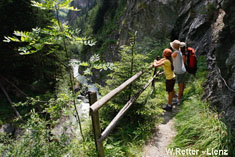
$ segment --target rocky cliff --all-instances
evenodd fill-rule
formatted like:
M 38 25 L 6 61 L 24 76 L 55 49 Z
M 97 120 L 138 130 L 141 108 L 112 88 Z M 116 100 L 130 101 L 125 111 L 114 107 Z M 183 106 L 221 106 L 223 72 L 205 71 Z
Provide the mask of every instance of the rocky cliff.
M 223 19 L 223 23 L 219 23 L 223 27 L 221 31 L 217 36 L 216 40 L 212 44 L 213 46 L 207 54 L 207 59 L 209 71 L 208 79 L 204 86 L 205 92 L 204 96 L 207 100 L 211 101 L 212 105 L 217 106 L 217 107 L 223 116 L 225 121 L 234 129 L 235 127 L 235 7 L 234 2 L 232 0 L 228 1 L 221 1 L 219 18 L 223 14 L 225 14 Z
M 173 0 L 127 0 L 126 9 L 122 18 L 121 19 L 120 43 L 121 45 L 125 43 L 127 43 L 126 42 L 128 38 L 128 32 L 138 31 L 138 37 L 140 40 L 144 37 L 150 37 L 156 39 L 160 39 L 164 38 L 169 37 L 170 33 L 174 26 L 177 18 L 177 13 L 178 11 L 177 7 L 178 5 L 177 1 Z
M 80 9 L 80 11 L 69 11 L 67 18 L 67 19 L 70 23 L 74 22 L 77 18 L 85 12 L 86 13 L 93 7 L 96 5 L 96 0 L 72 0 L 74 1 L 70 4 L 76 8 Z
M 203 54 L 207 55 L 207 60 L 208 68 L 209 72 L 207 80 L 204 86 L 204 93 L 203 98 L 209 101 L 212 106 L 216 106 L 222 117 L 225 122 L 233 128 L 235 128 L 235 67 L 235 15 L 235 7 L 232 0 L 228 1 L 204 0 L 205 1 L 196 0 L 192 1 L 186 0 L 180 3 L 185 3 L 185 7 L 183 7 L 179 14 L 174 28 L 172 31 L 172 39 L 177 38 L 183 41 L 185 41 L 191 46 L 195 48 L 198 55 Z

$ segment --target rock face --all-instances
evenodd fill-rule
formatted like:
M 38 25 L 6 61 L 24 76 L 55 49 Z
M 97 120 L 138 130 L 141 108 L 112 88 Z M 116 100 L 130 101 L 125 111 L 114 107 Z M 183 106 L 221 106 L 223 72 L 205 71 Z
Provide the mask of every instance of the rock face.
M 218 7 L 218 6 L 215 0 L 202 0 L 204 1 L 198 0 L 185 0 L 180 2 L 181 9 L 180 10 L 174 29 L 172 31 L 171 36 L 171 40 L 178 39 L 185 42 L 196 50 L 197 54 L 206 54 L 210 49 L 210 45 L 212 42 L 212 30 L 211 25 L 217 17 L 218 12 L 216 8 Z
M 204 86 L 204 93 L 203 98 L 209 101 L 212 106 L 216 106 L 219 112 L 223 115 L 223 119 L 231 128 L 235 129 L 235 7 L 233 4 L 232 0 L 225 1 L 207 0 L 200 1 L 200 0 L 185 0 L 180 2 L 182 7 L 180 11 L 174 28 L 171 34 L 171 40 L 178 39 L 182 41 L 186 41 L 187 44 L 195 49 L 198 55 L 204 54 L 207 56 L 207 60 L 208 68 L 209 72 L 207 80 Z
M 69 11 L 68 16 L 67 15 L 68 19 L 67 20 L 71 22 L 72 21 L 76 20 L 77 17 L 81 15 L 81 12 L 85 11 L 83 10 L 88 10 L 93 7 L 96 3 L 96 0 L 72 0 L 74 1 L 70 4 L 76 8 L 80 9 L 80 11 Z
M 129 37 L 128 36 L 128 32 L 138 31 L 138 35 L 138 39 L 143 39 L 143 37 L 149 37 L 157 39 L 161 39 L 167 37 L 169 37 L 170 33 L 173 28 L 177 18 L 177 13 L 178 11 L 176 5 L 177 7 L 177 2 L 174 0 L 127 0 L 126 9 L 124 15 L 121 20 L 120 44 L 121 45 L 126 43 Z
M 215 48 L 207 54 L 208 58 L 208 66 L 210 70 L 207 81 L 205 87 L 205 93 L 209 92 L 207 91 L 213 92 L 208 96 L 206 98 L 212 101 L 212 105 L 216 105 L 223 114 L 227 123 L 235 130 L 235 12 L 235 8 L 234 3 L 232 1 L 224 1 L 221 5 L 225 12 L 224 20 L 224 27 L 218 37 L 218 41 L 215 44 Z

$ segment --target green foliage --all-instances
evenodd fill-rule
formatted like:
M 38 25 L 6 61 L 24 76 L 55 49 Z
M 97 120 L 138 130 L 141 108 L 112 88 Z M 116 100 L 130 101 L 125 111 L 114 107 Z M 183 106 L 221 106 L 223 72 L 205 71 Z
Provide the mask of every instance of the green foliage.
M 31 83 L 37 80 L 41 82 L 47 87 L 39 91 L 51 90 L 53 85 L 52 83 L 50 86 L 49 82 L 54 82 L 54 75 L 57 71 L 53 67 L 60 68 L 55 64 L 53 64 L 54 58 L 53 56 L 37 55 L 39 54 L 26 57 L 18 55 L 16 51 L 20 45 L 19 43 L 8 43 L 0 42 L 1 51 L 0 52 L 0 62 L 1 64 L 0 69 L 2 78 L 0 78 L 3 85 L 6 90 L 11 97 L 11 99 L 18 101 L 23 99 L 23 96 L 9 83 L 16 85 L 19 89 L 23 90 L 26 94 L 30 94 L 35 92 L 30 86 Z M 5 36 L 10 35 L 15 30 L 22 30 L 27 31 L 36 26 L 43 27 L 48 24 L 52 14 L 48 11 L 43 12 L 31 6 L 29 0 L 23 0 L 21 1 L 1 1 L 0 8 L 1 20 L 5 22 L 0 25 L 0 39 L 3 40 Z M 46 67 L 51 67 L 48 69 L 44 68 Z M 2 100 L 2 93 L 0 93 Z M 42 62 L 43 59 L 46 62 Z M 37 75 L 40 73 L 42 75 Z M 1 101 L 2 106 L 3 101 Z M 49 70 L 54 69 L 51 71 Z
M 100 70 L 98 71 L 107 70 L 113 70 L 114 66 L 113 63 L 107 62 L 105 63 L 100 60 L 100 56 L 96 54 L 92 55 L 94 56 L 91 56 L 88 62 L 81 62 L 79 65 L 79 66 L 84 67 L 86 67 L 86 70 L 84 71 L 84 75 L 88 75 L 91 76 L 92 74 L 92 70 L 95 69 Z
M 133 105 L 127 113 L 108 137 L 104 142 L 105 152 L 106 156 L 113 156 L 117 157 L 126 156 L 141 156 L 142 147 L 145 143 L 145 141 L 149 139 L 153 133 L 153 129 L 157 123 L 160 123 L 162 119 L 160 117 L 161 113 L 163 112 L 160 105 L 161 105 L 159 97 L 156 97 L 156 93 L 158 94 L 162 92 L 158 88 L 155 93 L 151 94 L 152 90 L 151 88 L 147 88 L 147 89 L 141 96 L 138 100 L 144 102 L 143 104 L 137 103 L 133 104 Z M 111 103 L 106 104 L 107 107 L 102 108 L 101 111 L 102 112 L 100 117 L 102 122 L 102 129 L 110 122 L 110 118 L 115 118 L 110 116 L 114 113 L 112 113 L 106 108 L 112 108 Z M 118 105 L 121 106 L 121 104 Z
M 154 58 L 155 60 L 157 56 L 163 57 L 162 56 L 163 50 L 168 47 L 170 46 L 169 43 L 169 39 L 160 40 L 156 40 L 146 37 L 142 40 L 137 42 L 136 46 L 136 50 L 137 52 L 148 56 L 148 60 L 146 61 L 151 62 L 153 62 Z
M 94 47 L 90 48 L 91 47 L 86 47 L 85 46 L 81 53 L 85 61 L 88 52 L 97 52 L 101 57 L 101 59 L 106 59 L 105 52 L 110 51 L 111 51 L 110 47 L 116 47 L 118 43 L 117 38 L 119 31 L 120 21 L 121 17 L 123 14 L 126 7 L 126 1 L 122 0 L 118 2 L 114 2 L 106 1 L 108 2 L 101 0 L 90 12 L 89 10 L 88 19 L 89 19 L 86 25 L 88 27 L 84 27 L 88 30 L 83 33 L 87 36 L 95 35 L 93 36 L 97 39 L 97 43 Z M 113 60 L 116 60 L 115 56 L 112 56 Z
M 24 34 L 27 36 L 21 36 L 18 40 L 25 41 L 24 43 L 14 42 L 8 43 L 0 42 L 1 51 L 0 52 L 0 67 L 1 75 L 0 80 L 3 86 L 13 102 L 25 101 L 26 96 L 30 96 L 39 95 L 45 93 L 51 93 L 54 89 L 56 82 L 56 77 L 59 76 L 63 68 L 58 62 L 54 55 L 46 55 L 48 48 L 46 47 L 39 53 L 28 56 L 23 56 L 18 54 L 17 49 L 26 45 L 26 39 L 28 38 L 29 34 Z M 21 30 L 14 33 L 18 34 L 29 31 L 33 27 L 44 27 L 49 24 L 52 16 L 51 12 L 47 11 L 42 11 L 39 9 L 31 6 L 30 0 L 12 1 L 5 0 L 0 2 L 0 8 L 1 20 L 5 22 L 0 25 L 0 39 L 3 40 L 5 36 L 11 35 L 16 30 Z M 11 111 L 10 105 L 5 96 L 1 91 L 0 93 L 1 100 L 0 102 L 0 106 L 2 106 L 1 113 L 4 112 L 1 116 L 1 120 L 3 121 L 3 124 L 12 122 L 15 117 L 15 113 Z M 24 107 L 17 107 L 17 109 L 22 115 L 28 110 Z M 63 58 L 58 55 L 61 61 L 64 62 Z M 35 45 L 35 48 L 39 48 L 41 45 Z M 36 29 L 34 33 L 37 33 Z
M 131 107 L 127 113 L 116 127 L 111 135 L 104 142 L 106 156 L 140 156 L 141 152 L 141 148 L 144 143 L 151 135 L 151 129 L 155 127 L 156 122 L 160 122 L 160 114 L 163 112 L 160 106 L 167 98 L 165 92 L 161 92 L 165 85 L 162 83 L 156 83 L 156 88 L 155 93 L 150 87 L 145 90 L 137 100 Z M 121 60 L 114 63 L 114 68 L 113 73 L 109 74 L 109 78 L 106 82 L 106 86 L 100 89 L 101 95 L 105 95 L 113 89 L 118 86 L 131 77 L 131 63 L 133 63 L 133 75 L 142 70 L 146 72 L 132 84 L 131 93 L 129 88 L 127 87 L 124 91 L 120 93 L 114 98 L 110 101 L 101 109 L 100 114 L 102 128 L 105 128 L 116 115 L 129 99 L 130 92 L 132 96 L 140 90 L 147 82 L 151 78 L 153 70 L 148 71 L 149 63 L 150 60 L 147 55 L 139 53 L 135 50 L 141 50 L 136 48 L 134 43 L 133 36 L 130 40 L 131 42 L 130 46 L 125 45 L 121 47 L 120 56 Z M 152 58 L 151 62 L 154 60 Z
M 81 11 L 77 18 L 71 21 L 71 24 L 73 28 L 77 28 L 81 29 L 81 32 L 80 33 L 85 36 L 92 36 L 93 28 L 93 24 L 97 13 L 100 6 L 99 3 L 95 5 L 90 5 L 93 7 L 86 9 L 88 8 L 85 8 L 81 9 Z M 69 14 L 68 16 L 70 16 Z
M 205 58 L 200 56 L 198 63 L 198 71 L 195 78 L 191 76 L 188 80 L 184 94 L 184 101 L 180 113 L 178 113 L 176 117 L 176 121 L 175 125 L 178 132 L 173 142 L 169 147 L 176 148 L 186 149 L 187 148 L 197 150 L 201 150 L 198 152 L 204 151 L 207 149 L 212 150 L 212 148 L 215 150 L 229 150 L 229 156 L 234 156 L 235 152 L 234 151 L 235 142 L 234 136 L 235 134 L 224 123 L 220 118 L 220 115 L 210 106 L 209 106 L 207 102 L 202 101 L 199 99 L 203 91 L 202 87 L 202 83 L 205 81 L 207 73 L 206 71 Z M 204 156 L 201 153 L 200 156 Z
M 117 87 L 131 77 L 131 64 L 132 56 L 130 55 L 131 53 L 131 47 L 129 46 L 122 46 L 120 54 L 121 56 L 121 61 L 115 62 L 114 65 L 114 72 L 108 75 L 111 78 L 106 81 L 107 85 L 104 87 L 106 92 L 102 93 L 102 95 L 104 95 L 112 89 Z M 147 69 L 148 65 L 145 61 L 146 57 L 143 55 L 139 54 L 135 54 L 133 64 L 134 62 L 133 69 L 133 74 L 134 74 L 142 70 Z M 116 103 L 120 103 L 122 104 L 128 100 L 129 95 L 130 91 L 128 90 L 125 92 L 120 94 L 120 97 L 116 98 L 115 101 Z M 138 90 L 140 86 L 145 84 L 148 78 L 145 73 L 144 75 L 140 81 L 138 82 L 136 82 L 132 85 L 136 88 L 133 88 L 134 91 Z M 122 99 L 119 98 L 122 97 Z
M 1 147 L 0 151 L 7 156 L 59 156 L 64 153 L 68 151 L 69 138 L 66 134 L 62 134 L 60 138 L 58 138 L 52 134 L 52 130 L 51 130 L 54 126 L 60 122 L 60 118 L 68 115 L 68 111 L 71 107 L 71 101 L 72 97 L 68 95 L 62 94 L 56 99 L 51 99 L 46 103 L 41 100 L 38 96 L 36 99 L 30 97 L 26 102 L 22 103 L 14 104 L 17 106 L 37 106 L 36 109 L 41 111 L 40 114 L 33 109 L 28 113 L 24 115 L 23 119 L 25 119 L 27 123 L 19 124 L 18 128 L 20 128 L 20 135 L 21 136 L 17 137 L 17 143 L 8 135 L 1 135 L 0 142 Z
M 106 12 L 108 11 L 110 6 L 111 6 L 110 3 L 112 3 L 108 0 L 102 0 L 97 13 L 96 16 L 94 23 L 93 30 L 93 34 L 96 34 L 98 31 L 103 25 Z
M 45 1 L 42 3 L 34 1 L 32 1 L 32 6 L 33 6 L 37 7 L 41 9 L 45 9 L 55 11 L 55 7 L 57 11 L 58 10 L 62 10 L 60 9 L 64 10 L 62 9 L 77 11 L 79 10 L 74 8 L 75 7 L 70 6 L 70 3 L 74 0 L 67 0 L 63 1 L 57 0 L 53 0 L 51 1 Z
M 181 110 L 180 114 L 177 115 L 177 124 L 176 126 L 178 133 L 174 140 L 174 143 L 170 147 L 177 148 L 181 148 L 185 149 L 188 148 L 196 150 L 196 149 L 201 150 L 198 152 L 205 151 L 206 149 L 213 150 L 211 149 L 220 150 L 229 150 L 229 153 L 232 157 L 235 153 L 233 149 L 235 144 L 234 141 L 234 135 L 228 127 L 219 119 L 219 115 L 215 112 L 211 111 L 207 103 L 197 100 L 196 95 L 189 100 L 185 102 Z
M 69 6 L 70 0 L 64 1 L 50 0 L 52 1 L 33 2 L 33 6 L 43 9 L 52 10 L 56 12 L 57 19 L 53 19 L 50 21 L 50 25 L 42 28 L 35 28 L 30 31 L 14 31 L 14 37 L 5 37 L 5 42 L 15 42 L 20 43 L 18 49 L 21 53 L 19 54 L 26 56 L 38 55 L 45 56 L 52 56 L 55 61 L 45 65 L 51 65 L 60 64 L 59 68 L 55 70 L 52 74 L 48 67 L 43 72 L 53 76 L 55 81 L 52 85 L 57 88 L 52 95 L 50 90 L 43 93 L 39 96 L 26 98 L 28 99 L 24 102 L 15 103 L 16 108 L 22 108 L 27 109 L 21 113 L 24 123 L 21 122 L 17 119 L 15 120 L 19 126 L 16 126 L 22 130 L 20 136 L 15 139 L 12 137 L 0 139 L 0 153 L 6 154 L 8 156 L 62 156 L 69 151 L 82 152 L 89 150 L 84 144 L 83 149 L 73 150 L 72 144 L 76 143 L 81 147 L 81 140 L 70 140 L 73 138 L 63 134 L 59 137 L 54 134 L 52 129 L 61 122 L 62 119 L 75 113 L 77 118 L 80 133 L 85 143 L 85 139 L 82 132 L 81 123 L 76 106 L 78 103 L 76 97 L 78 93 L 74 93 L 73 89 L 75 84 L 72 74 L 71 68 L 68 64 L 71 59 L 72 55 L 69 49 L 72 49 L 72 44 L 76 44 L 93 46 L 96 43 L 90 38 L 79 38 L 79 31 L 70 30 L 67 24 L 62 24 L 58 18 L 60 9 L 65 9 L 76 10 Z M 106 64 L 100 61 L 99 55 L 95 55 L 90 58 L 89 62 L 76 63 L 88 67 L 86 74 L 91 75 L 91 69 L 95 68 L 100 70 L 113 68 L 111 63 Z M 42 80 L 36 80 L 31 84 L 37 89 L 42 87 Z M 42 64 L 48 60 L 41 59 Z M 95 154 L 94 151 L 90 153 L 82 153 L 85 154 Z M 66 127 L 62 129 L 66 131 Z M 49 78 L 49 83 L 52 83 Z
M 44 47 L 48 45 L 52 45 L 48 53 L 50 53 L 54 52 L 59 49 L 62 42 L 63 42 L 64 38 L 69 39 L 71 43 L 78 44 L 83 44 L 91 46 L 92 46 L 96 43 L 94 41 L 83 38 L 76 36 L 74 31 L 70 31 L 68 26 L 63 24 L 63 28 L 61 28 L 61 24 L 58 25 L 58 21 L 56 20 L 50 20 L 53 25 L 48 27 L 49 28 L 35 28 L 30 32 L 15 31 L 14 34 L 16 36 L 10 37 L 5 37 L 5 38 L 4 42 L 8 42 L 12 41 L 17 42 L 24 42 L 28 43 L 27 45 L 18 49 L 21 53 L 19 54 L 31 54 L 39 51 L 43 49 Z

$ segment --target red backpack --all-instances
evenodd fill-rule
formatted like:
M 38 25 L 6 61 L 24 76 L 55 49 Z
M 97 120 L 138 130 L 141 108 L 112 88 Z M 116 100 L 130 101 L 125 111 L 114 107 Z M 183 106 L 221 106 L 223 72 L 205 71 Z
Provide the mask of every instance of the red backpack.
M 195 74 L 197 70 L 197 58 L 195 52 L 195 51 L 192 47 L 188 47 L 187 50 L 186 56 L 187 54 L 186 68 L 187 72 L 191 74 Z

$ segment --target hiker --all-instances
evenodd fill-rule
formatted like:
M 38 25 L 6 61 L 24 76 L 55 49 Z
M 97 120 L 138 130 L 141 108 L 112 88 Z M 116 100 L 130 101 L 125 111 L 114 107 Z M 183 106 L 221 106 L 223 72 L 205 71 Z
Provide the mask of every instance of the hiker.
M 177 103 L 180 103 L 181 98 L 183 94 L 184 88 L 184 82 L 186 71 L 186 70 L 183 60 L 182 52 L 180 50 L 181 42 L 179 40 L 175 40 L 172 42 L 170 42 L 170 45 L 174 51 L 172 55 L 174 70 L 174 72 L 176 76 L 176 82 L 178 83 L 179 89 L 178 94 Z
M 189 47 L 185 44 L 187 43 L 181 42 L 180 45 L 180 50 L 182 53 L 184 63 L 186 70 L 189 74 L 193 74 L 195 77 L 195 74 L 197 70 L 197 58 L 195 52 L 195 50 L 191 47 Z
M 187 53 L 186 49 L 187 51 L 186 43 L 185 42 L 180 42 L 180 50 L 182 53 L 183 61 L 186 68 L 186 60 L 187 56 L 186 58 L 187 54 Z
M 163 52 L 163 58 L 159 60 L 154 60 L 153 67 L 157 68 L 158 67 L 163 66 L 164 72 L 166 79 L 166 90 L 168 93 L 168 104 L 167 104 L 162 108 L 168 111 L 171 111 L 172 109 L 172 103 L 173 97 L 175 94 L 174 90 L 175 80 L 175 75 L 173 71 L 174 69 L 171 56 L 172 55 L 172 51 L 168 48 L 166 48 Z

